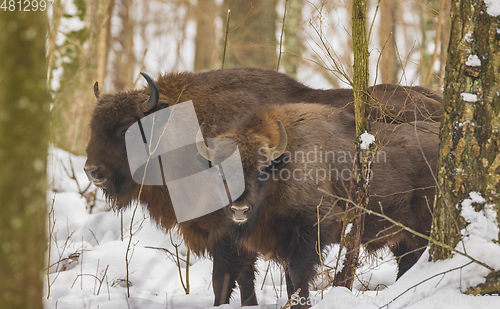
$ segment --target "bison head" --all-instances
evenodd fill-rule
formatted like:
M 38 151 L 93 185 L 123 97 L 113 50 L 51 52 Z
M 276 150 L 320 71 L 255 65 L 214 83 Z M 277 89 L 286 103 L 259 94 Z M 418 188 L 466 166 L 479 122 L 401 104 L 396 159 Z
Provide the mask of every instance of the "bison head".
M 215 142 L 212 149 L 205 149 L 202 143 L 197 143 L 198 150 L 201 156 L 210 161 L 212 165 L 216 165 L 220 163 L 230 156 L 234 151 L 230 145 L 234 145 L 233 141 L 237 143 L 240 153 L 243 169 L 245 185 L 245 191 L 240 197 L 233 201 L 227 206 L 227 210 L 233 223 L 243 229 L 249 230 L 253 226 L 258 208 L 264 201 L 270 188 L 276 180 L 272 176 L 287 161 L 287 152 L 285 152 L 287 145 L 287 133 L 282 123 L 278 120 L 277 122 L 262 123 L 258 128 L 249 128 L 245 126 L 240 126 L 226 134 L 221 135 L 216 139 L 221 142 Z M 254 122 L 250 119 L 249 123 Z
M 108 198 L 117 202 L 116 206 L 121 207 L 127 205 L 132 199 L 137 198 L 138 186 L 132 180 L 128 163 L 125 144 L 125 134 L 128 128 L 139 119 L 151 112 L 166 105 L 159 102 L 159 93 L 158 88 L 152 78 L 145 73 L 141 73 L 148 83 L 150 94 L 148 95 L 146 89 L 127 92 L 100 95 L 97 82 L 94 86 L 94 93 L 98 101 L 94 109 L 90 125 L 91 131 L 91 136 L 86 150 L 88 158 L 84 168 L 88 178 L 98 187 L 102 189 Z

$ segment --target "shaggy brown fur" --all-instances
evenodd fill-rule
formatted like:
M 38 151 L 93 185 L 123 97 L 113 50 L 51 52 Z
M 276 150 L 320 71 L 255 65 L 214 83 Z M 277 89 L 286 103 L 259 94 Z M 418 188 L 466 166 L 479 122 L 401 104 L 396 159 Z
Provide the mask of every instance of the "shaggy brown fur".
M 317 210 L 318 204 L 321 219 L 320 228 L 321 251 L 327 246 L 340 241 L 342 224 L 341 220 L 344 203 L 337 200 L 335 196 L 346 198 L 353 163 L 350 158 L 355 155 L 353 140 L 355 136 L 355 122 L 353 116 L 343 110 L 317 104 L 287 104 L 266 107 L 236 123 L 232 129 L 218 137 L 236 141 L 242 158 L 245 181 L 245 191 L 242 196 L 227 207 L 229 217 L 233 219 L 231 230 L 240 245 L 250 252 L 258 253 L 283 265 L 286 270 L 288 296 L 301 287 L 300 295 L 305 303 L 309 296 L 308 288 L 320 260 L 315 248 L 318 241 Z M 414 128 L 410 126 L 373 123 L 372 130 L 383 140 L 379 144 L 380 153 L 374 160 L 368 208 L 379 213 L 381 204 L 385 215 L 425 235 L 429 235 L 432 218 L 431 207 L 435 192 L 432 174 L 419 149 Z M 398 278 L 414 264 L 423 252 L 427 242 L 423 239 L 401 230 L 387 221 L 373 215 L 366 215 L 362 240 L 369 252 L 388 245 L 398 260 Z M 418 136 L 427 159 L 435 173 L 437 164 L 438 137 L 434 134 L 418 132 Z M 288 143 L 285 151 L 281 157 L 271 162 L 269 149 L 275 146 L 279 140 L 277 120 L 281 121 L 288 135 Z M 224 142 L 215 144 L 212 162 L 216 164 L 228 156 Z M 427 128 L 437 130 L 437 127 L 419 123 Z
M 204 136 L 212 137 L 227 130 L 229 123 L 243 114 L 270 104 L 280 104 L 290 102 L 316 102 L 345 108 L 347 114 L 353 114 L 352 102 L 353 98 L 352 91 L 347 89 L 331 90 L 315 90 L 307 87 L 286 75 L 273 71 L 258 69 L 243 68 L 218 70 L 201 73 L 171 73 L 159 77 L 156 82 L 160 92 L 159 105 L 151 113 L 176 103 L 192 100 L 199 120 L 207 124 Z M 140 199 L 147 208 L 153 220 L 167 231 L 176 226 L 188 246 L 197 254 L 208 254 L 214 258 L 213 283 L 216 305 L 227 303 L 237 280 L 240 287 L 242 305 L 255 305 L 256 301 L 253 284 L 254 272 L 255 254 L 238 250 L 227 232 L 228 221 L 224 213 L 220 211 L 206 216 L 177 225 L 175 216 L 168 191 L 165 187 L 155 186 L 145 186 Z M 145 116 L 140 110 L 139 105 L 149 97 L 149 88 L 145 88 L 138 90 L 101 95 L 96 103 L 91 122 L 91 136 L 87 149 L 86 171 L 98 186 L 102 188 L 108 197 L 115 202 L 115 208 L 125 207 L 137 199 L 140 186 L 132 181 L 128 164 L 124 139 L 125 132 L 130 125 Z M 439 119 L 441 106 L 441 97 L 421 87 L 404 87 L 392 85 L 379 85 L 374 88 L 374 96 L 394 111 L 409 119 L 413 119 L 415 105 L 417 109 L 418 119 Z M 373 116 L 380 117 L 380 109 L 374 108 Z M 230 273 L 228 284 L 224 285 L 224 275 Z

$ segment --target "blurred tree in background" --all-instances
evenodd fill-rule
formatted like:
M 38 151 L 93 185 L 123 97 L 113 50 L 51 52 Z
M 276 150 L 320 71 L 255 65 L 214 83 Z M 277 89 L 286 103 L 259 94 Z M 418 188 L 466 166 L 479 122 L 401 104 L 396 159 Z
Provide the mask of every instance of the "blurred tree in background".
M 202 71 L 220 68 L 222 60 L 227 10 L 231 8 L 225 67 L 253 66 L 276 70 L 283 20 L 285 16 L 280 66 L 280 70 L 322 88 L 347 86 L 343 74 L 352 78 L 352 44 L 349 32 L 352 1 L 256 0 L 246 1 L 240 0 L 208 1 L 182 0 L 103 0 L 56 0 L 50 12 L 48 48 L 49 82 L 53 98 L 51 142 L 59 147 L 84 156 L 88 135 L 90 114 L 95 103 L 92 87 L 97 80 L 102 92 L 124 91 L 138 86 L 140 71 L 146 71 L 153 76 L 170 71 Z M 400 83 L 408 85 L 421 84 L 437 91 L 442 85 L 449 23 L 449 0 L 381 0 L 368 2 L 367 27 L 374 27 L 369 43 L 371 47 L 370 83 Z M 340 70 L 334 63 L 341 64 Z
M 421 39 L 419 51 L 420 55 L 420 72 L 419 85 L 426 87 L 435 89 L 443 85 L 444 71 L 445 62 L 449 37 L 450 25 L 450 12 L 451 2 L 448 0 L 419 0 L 414 3 L 415 9 L 419 15 L 420 21 Z M 439 68 L 436 72 L 435 65 L 439 59 Z
M 111 14 L 113 10 L 114 1 L 108 0 L 104 1 L 90 0 L 74 0 L 74 5 L 76 9 L 72 14 L 65 12 L 67 2 L 59 2 L 54 3 L 49 40 L 49 81 L 53 80 L 55 72 L 62 69 L 62 73 L 58 79 L 60 86 L 54 93 L 54 98 L 52 114 L 51 140 L 57 146 L 80 155 L 84 154 L 86 143 L 89 137 L 89 122 L 95 100 L 92 88 L 93 83 L 97 80 L 103 81 L 108 64 L 108 53 L 111 46 L 110 42 Z M 62 19 L 73 19 L 72 24 L 82 24 L 83 26 L 76 30 L 66 31 L 61 40 L 57 39 Z M 120 71 L 114 76 L 122 76 Z M 119 57 L 117 61 L 122 61 Z
M 284 29 L 284 53 L 282 57 L 282 66 L 285 73 L 296 77 L 300 65 L 303 46 L 302 38 L 300 35 L 302 24 L 302 12 L 304 4 L 304 0 L 289 0 L 285 2 L 287 6 L 285 15 L 286 13 L 285 25 L 281 25 Z
M 381 75 L 381 83 L 398 83 L 399 79 L 399 71 L 401 67 L 397 52 L 396 39 L 395 37 L 396 33 L 399 9 L 399 0 L 380 0 L 380 24 L 379 31 L 380 35 L 379 40 L 379 44 L 382 48 L 381 53 L 380 67 Z
M 47 213 L 46 194 L 46 165 L 49 134 L 49 100 L 46 81 L 46 56 L 47 18 L 44 11 L 32 12 L 6 11 L 0 10 L 0 133 L 0 214 L 0 303 L 2 308 L 42 308 L 42 280 L 47 242 L 45 224 L 45 219 Z
M 133 0 L 115 0 L 115 7 L 117 18 L 120 22 L 121 26 L 117 34 L 113 39 L 112 43 L 113 45 L 114 57 L 112 71 L 113 84 L 116 91 L 123 91 L 133 87 L 135 65 L 136 61 L 134 51 L 134 20 L 132 16 L 133 8 Z M 105 80 L 96 79 L 102 82 Z
M 196 18 L 197 26 L 196 31 L 195 46 L 194 69 L 195 72 L 214 69 L 216 68 L 216 63 L 217 57 L 216 38 L 215 19 L 217 16 L 218 10 L 214 0 L 207 0 L 205 1 L 199 1 L 199 2 L 196 8 Z
M 270 69 L 276 69 L 277 63 L 277 55 L 276 48 L 277 44 L 276 31 L 277 13 L 276 8 L 277 0 L 224 0 L 223 7 L 224 14 L 231 9 L 231 15 L 225 63 L 227 68 L 240 67 L 258 67 Z M 224 30 L 226 25 L 224 22 Z

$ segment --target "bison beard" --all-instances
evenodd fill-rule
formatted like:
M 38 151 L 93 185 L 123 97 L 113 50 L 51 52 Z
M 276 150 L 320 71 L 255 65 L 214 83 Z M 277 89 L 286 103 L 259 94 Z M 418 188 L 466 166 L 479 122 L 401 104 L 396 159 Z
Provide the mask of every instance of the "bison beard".
M 318 104 L 286 104 L 286 105 L 266 107 L 237 122 L 233 128 L 217 137 L 237 141 L 242 160 L 245 180 L 245 193 L 227 208 L 228 217 L 234 220 L 230 226 L 233 236 L 242 247 L 250 252 L 258 253 L 283 265 L 286 271 L 287 290 L 289 298 L 299 287 L 302 303 L 309 301 L 308 287 L 320 262 L 315 246 L 320 241 L 322 253 L 327 245 L 339 242 L 341 237 L 343 202 L 335 197 L 347 198 L 348 179 L 337 179 L 333 173 L 332 179 L 311 179 L 302 171 L 305 163 L 313 170 L 351 170 L 352 163 L 339 160 L 307 159 L 296 155 L 321 148 L 323 152 L 338 153 L 355 151 L 351 138 L 355 136 L 354 117 L 344 111 Z M 433 178 L 416 141 L 414 128 L 410 126 L 373 123 L 372 128 L 383 140 L 381 150 L 386 153 L 386 161 L 373 163 L 373 178 L 371 182 L 371 193 L 368 208 L 379 213 L 382 205 L 384 214 L 420 233 L 429 235 L 432 218 L 431 207 L 435 193 Z M 427 242 L 373 215 L 366 215 L 364 233 L 361 240 L 370 253 L 388 245 L 398 260 L 398 278 L 406 272 L 418 259 L 425 249 Z M 418 132 L 422 148 L 435 173 L 437 162 L 438 138 L 435 134 Z M 211 159 L 214 165 L 224 160 L 227 156 L 223 142 L 214 145 Z M 273 160 L 271 148 L 283 139 L 288 140 L 286 147 L 280 149 L 280 158 Z M 317 205 L 320 212 L 320 239 L 318 240 Z M 286 130 L 285 137 L 277 131 L 281 121 Z M 421 123 L 417 124 L 431 130 L 437 130 L 437 126 Z M 292 171 L 299 171 L 297 179 L 282 175 L 291 175 Z M 305 308 L 310 306 L 298 304 L 297 308 Z M 268 177 L 262 177 L 262 173 L 268 173 Z M 280 172 L 288 169 L 288 173 Z
M 345 108 L 348 114 L 353 114 L 353 92 L 347 89 L 329 90 L 317 90 L 307 87 L 286 75 L 271 70 L 240 68 L 218 70 L 201 73 L 173 73 L 161 76 L 155 82 L 144 74 L 149 86 L 142 89 L 112 94 L 101 94 L 96 83 L 94 90 L 97 101 L 90 124 L 91 136 L 87 149 L 88 158 L 85 167 L 88 176 L 98 187 L 102 188 L 116 209 L 126 207 L 138 198 L 140 185 L 133 182 L 129 170 L 123 134 L 129 126 L 146 115 L 176 103 L 192 100 L 199 120 L 207 124 L 206 137 L 212 137 L 228 130 L 231 122 L 241 114 L 245 114 L 267 105 L 294 102 L 314 102 Z M 229 232 L 229 220 L 223 210 L 181 224 L 177 223 L 168 191 L 165 187 L 144 186 L 139 200 L 148 210 L 153 220 L 167 232 L 176 226 L 188 246 L 195 254 L 212 256 L 214 261 L 213 284 L 216 305 L 227 303 L 237 281 L 240 288 L 242 305 L 257 305 L 253 284 L 256 254 L 241 249 Z M 440 119 L 441 97 L 421 87 L 405 87 L 394 85 L 378 85 L 372 89 L 374 107 L 372 115 L 375 119 L 393 121 L 413 120 L 416 107 L 418 119 Z M 398 116 L 397 120 L 384 116 L 383 108 Z

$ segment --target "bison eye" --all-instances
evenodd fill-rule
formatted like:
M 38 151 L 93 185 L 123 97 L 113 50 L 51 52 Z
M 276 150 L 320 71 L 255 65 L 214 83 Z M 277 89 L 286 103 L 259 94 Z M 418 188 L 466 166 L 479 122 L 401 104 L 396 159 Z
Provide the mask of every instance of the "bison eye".
M 263 170 L 260 170 L 257 176 L 257 179 L 261 181 L 265 181 L 269 179 L 269 175 L 267 171 Z
M 130 119 L 128 120 L 121 123 L 121 124 L 114 128 L 114 132 L 116 137 L 122 139 L 124 139 L 127 132 L 130 132 L 130 127 L 138 120 L 136 119 Z
M 122 129 L 121 129 L 118 131 L 119 137 L 124 139 L 126 134 L 131 131 L 130 130 L 129 128 L 124 128 Z

